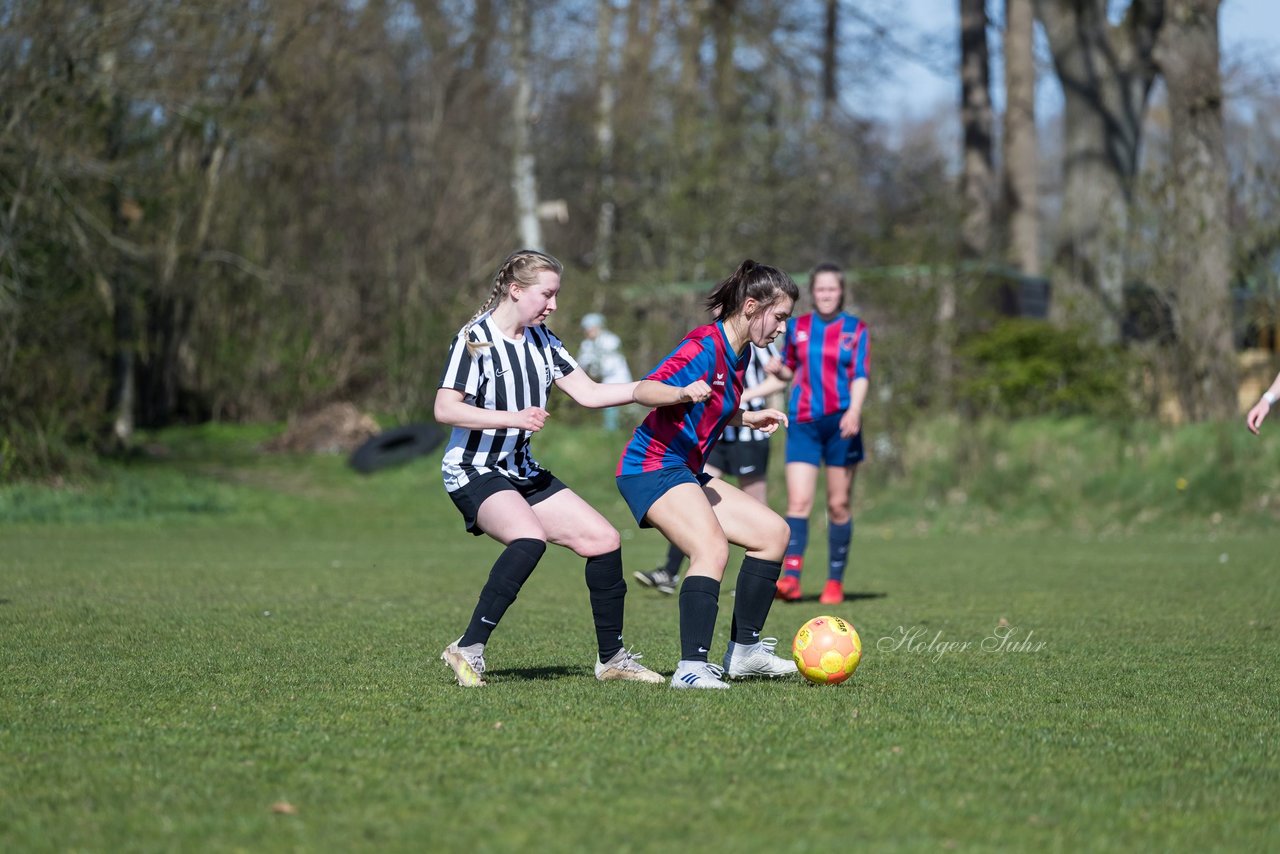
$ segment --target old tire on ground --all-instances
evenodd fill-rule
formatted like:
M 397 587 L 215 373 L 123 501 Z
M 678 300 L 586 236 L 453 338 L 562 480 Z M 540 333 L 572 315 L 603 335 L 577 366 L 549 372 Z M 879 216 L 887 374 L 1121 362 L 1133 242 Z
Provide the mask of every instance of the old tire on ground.
M 445 431 L 434 423 L 414 423 L 388 430 L 372 437 L 354 451 L 349 460 L 350 465 L 364 475 L 405 463 L 415 458 L 429 453 L 441 444 L 445 437 Z

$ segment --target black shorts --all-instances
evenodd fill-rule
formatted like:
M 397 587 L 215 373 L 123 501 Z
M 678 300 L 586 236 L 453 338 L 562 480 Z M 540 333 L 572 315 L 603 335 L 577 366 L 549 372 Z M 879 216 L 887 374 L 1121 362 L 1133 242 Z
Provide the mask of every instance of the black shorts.
M 705 463 L 718 469 L 726 475 L 737 477 L 761 477 L 767 474 L 770 441 L 762 440 L 727 442 L 720 440 L 712 450 Z
M 568 487 L 549 472 L 545 470 L 529 480 L 515 480 L 495 472 L 489 472 L 469 481 L 457 490 L 447 493 L 462 515 L 467 531 L 477 536 L 486 533 L 477 526 L 477 515 L 480 507 L 487 498 L 501 491 L 510 490 L 520 493 L 531 507 Z

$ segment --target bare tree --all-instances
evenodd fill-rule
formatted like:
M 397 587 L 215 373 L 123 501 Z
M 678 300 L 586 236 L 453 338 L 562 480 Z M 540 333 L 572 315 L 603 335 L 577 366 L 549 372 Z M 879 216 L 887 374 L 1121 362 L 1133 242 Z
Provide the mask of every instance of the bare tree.
M 839 0 L 826 0 L 825 23 L 823 35 L 822 70 L 822 122 L 824 127 L 830 125 L 838 99 L 838 56 L 839 34 Z
M 612 279 L 612 247 L 616 205 L 614 196 L 615 184 L 613 169 L 614 137 L 614 108 L 615 92 L 612 42 L 614 18 L 613 0 L 598 0 L 596 71 L 598 82 L 598 101 L 596 125 L 596 140 L 599 162 L 597 167 L 599 194 L 595 251 L 595 265 L 598 277 L 603 283 Z
M 1064 92 L 1064 188 L 1054 256 L 1054 312 L 1057 319 L 1075 318 L 1092 326 L 1103 343 L 1119 341 L 1125 273 L 1124 247 L 1129 229 L 1129 213 L 1139 162 L 1142 124 L 1149 94 L 1157 72 L 1152 51 L 1164 16 L 1164 0 L 1132 0 L 1119 24 L 1108 23 L 1108 0 L 1035 0 L 1036 13 L 1043 25 Z
M 990 249 L 994 182 L 993 133 L 994 120 L 990 94 L 989 51 L 986 31 L 987 25 L 986 0 L 960 0 L 960 38 L 961 117 L 963 129 L 963 193 L 966 212 L 961 231 L 963 255 L 973 258 L 984 257 Z
M 962 170 L 961 188 L 964 212 L 960 230 L 960 257 L 967 259 L 985 259 L 990 251 L 994 201 L 993 128 L 994 119 L 990 93 L 989 51 L 986 28 L 988 23 L 985 0 L 960 0 L 960 115 L 962 127 Z M 939 280 L 935 313 L 936 333 L 933 339 L 934 360 L 939 401 L 945 405 L 950 402 L 954 375 L 953 352 L 956 335 L 957 284 L 955 275 L 945 275 Z
M 538 213 L 538 192 L 536 170 L 536 157 L 531 141 L 530 129 L 532 93 L 531 62 L 531 18 L 528 0 L 513 0 L 511 8 L 512 22 L 512 50 L 516 87 L 511 116 L 514 133 L 513 174 L 512 178 L 516 209 L 522 246 L 539 250 L 543 249 L 543 238 Z
M 1037 132 L 1035 121 L 1035 91 L 1036 77 L 1033 48 L 1034 15 L 1031 0 L 1005 0 L 1004 67 L 1006 100 L 1003 141 L 1003 197 L 1008 226 L 1008 258 L 1023 275 L 1036 276 L 1040 275 Z
M 1171 263 L 1164 265 L 1169 277 L 1164 289 L 1171 295 L 1177 339 L 1178 388 L 1185 413 L 1194 420 L 1231 418 L 1236 412 L 1236 374 L 1232 341 L 1230 296 L 1231 256 L 1228 216 L 1228 174 L 1224 133 L 1218 21 L 1220 0 L 1169 0 L 1168 16 L 1155 51 L 1168 91 L 1173 213 L 1168 244 Z

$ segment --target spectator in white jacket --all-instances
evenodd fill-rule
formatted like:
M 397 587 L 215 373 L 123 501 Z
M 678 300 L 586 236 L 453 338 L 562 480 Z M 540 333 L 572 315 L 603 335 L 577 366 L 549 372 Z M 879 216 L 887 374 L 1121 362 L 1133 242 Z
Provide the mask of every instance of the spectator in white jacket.
M 632 375 L 621 349 L 621 342 L 618 336 L 606 328 L 604 315 L 592 312 L 582 317 L 581 326 L 585 337 L 577 357 L 578 364 L 597 382 L 614 383 L 628 383 L 632 381 Z M 618 408 L 611 407 L 602 410 L 603 423 L 606 430 L 618 430 Z

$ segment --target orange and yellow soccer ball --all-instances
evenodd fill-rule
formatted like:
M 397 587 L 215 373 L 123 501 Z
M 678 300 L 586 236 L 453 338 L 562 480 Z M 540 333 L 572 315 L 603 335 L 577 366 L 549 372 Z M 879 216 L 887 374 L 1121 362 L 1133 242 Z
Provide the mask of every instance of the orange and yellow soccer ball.
M 793 658 L 801 674 L 812 683 L 823 685 L 833 685 L 844 681 L 852 675 L 860 663 L 862 652 L 861 640 L 855 628 L 843 619 L 831 616 L 821 616 L 810 620 L 797 632 L 793 644 Z

